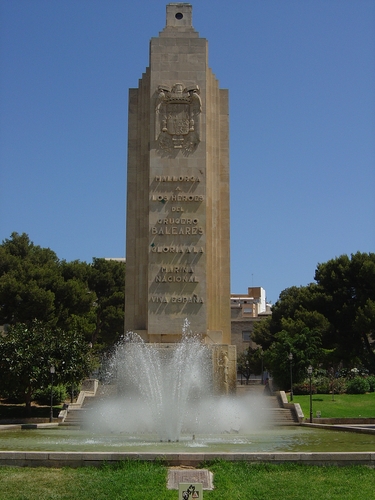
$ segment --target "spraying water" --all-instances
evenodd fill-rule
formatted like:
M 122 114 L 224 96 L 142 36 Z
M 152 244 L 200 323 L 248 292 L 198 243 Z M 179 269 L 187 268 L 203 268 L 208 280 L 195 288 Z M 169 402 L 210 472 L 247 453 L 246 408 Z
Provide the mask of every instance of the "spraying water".
M 143 341 L 139 335 L 130 332 L 117 344 L 109 369 L 111 376 L 116 378 L 118 395 L 111 402 L 105 401 L 93 415 L 93 422 L 97 427 L 115 432 L 155 435 L 161 441 L 178 441 L 182 433 L 193 436 L 203 433 L 227 433 L 245 431 L 264 423 L 264 417 L 259 414 L 261 408 L 258 404 L 254 405 L 248 400 L 226 396 L 213 396 L 213 375 L 212 352 L 210 348 L 202 343 L 200 337 L 191 332 L 189 323 L 185 319 L 180 342 L 163 347 Z

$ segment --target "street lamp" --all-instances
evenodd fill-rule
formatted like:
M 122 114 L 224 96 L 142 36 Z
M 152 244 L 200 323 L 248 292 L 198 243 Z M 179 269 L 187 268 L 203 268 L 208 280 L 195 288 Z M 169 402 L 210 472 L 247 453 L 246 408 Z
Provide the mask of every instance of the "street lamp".
M 263 386 L 264 378 L 264 372 L 263 368 L 264 368 L 263 364 L 264 360 L 264 353 L 262 349 L 260 353 L 261 357 L 261 383 Z
M 307 370 L 309 378 L 309 382 L 310 388 L 309 386 L 310 394 L 310 423 L 312 423 L 312 417 L 313 413 L 312 408 L 312 376 L 313 368 L 310 364 Z
M 293 401 L 293 383 L 292 374 L 292 370 L 293 354 L 291 353 L 290 352 L 288 356 L 290 363 L 290 401 Z
M 334 369 L 332 366 L 330 370 L 331 387 L 332 397 L 332 401 L 334 401 L 334 380 L 335 374 Z
M 53 378 L 55 371 L 55 366 L 53 365 L 50 366 L 51 382 L 51 388 L 50 407 L 50 420 L 48 421 L 52 422 L 53 420 Z

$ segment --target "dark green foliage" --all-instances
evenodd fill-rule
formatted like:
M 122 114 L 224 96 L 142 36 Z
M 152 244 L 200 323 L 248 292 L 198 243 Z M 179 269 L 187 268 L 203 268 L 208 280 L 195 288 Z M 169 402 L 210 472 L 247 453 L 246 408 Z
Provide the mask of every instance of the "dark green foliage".
M 34 245 L 26 234 L 13 233 L 10 239 L 4 240 L 0 247 L 0 325 L 23 323 L 29 325 L 36 319 L 51 327 L 58 327 L 65 330 L 75 330 L 81 332 L 88 342 L 92 343 L 96 351 L 109 349 L 124 332 L 124 311 L 125 263 L 95 258 L 92 264 L 78 261 L 68 262 L 59 260 L 52 250 Z
M 90 267 L 84 263 L 76 262 L 69 264 L 60 261 L 52 250 L 34 245 L 26 234 L 19 235 L 13 232 L 10 239 L 4 241 L 0 247 L 0 324 L 30 323 L 35 319 L 51 326 L 67 328 L 73 315 L 81 316 L 89 313 L 92 306 L 92 299 L 88 293 L 87 277 Z M 67 272 L 67 267 L 74 267 L 74 273 Z
M 370 376 L 366 378 L 369 385 L 369 392 L 375 392 L 375 376 Z
M 357 358 L 361 359 L 362 364 L 372 372 L 375 372 L 374 334 L 375 330 L 375 253 L 362 253 L 358 252 L 350 257 L 343 255 L 318 266 L 315 275 L 315 279 L 322 291 L 324 298 L 324 306 L 323 313 L 330 323 L 328 348 L 335 348 L 338 360 L 343 360 L 347 367 Z
M 37 390 L 47 386 L 51 381 L 50 368 L 52 364 L 55 368 L 54 380 L 56 384 L 60 383 L 79 384 L 81 380 L 89 374 L 91 368 L 90 349 L 81 333 L 74 331 L 66 331 L 55 327 L 51 327 L 35 320 L 30 325 L 19 323 L 10 327 L 5 335 L 0 336 L 0 392 L 3 396 L 9 394 L 16 394 L 25 402 L 27 412 L 29 412 L 31 404 Z
M 289 388 L 289 367 L 286 358 L 289 351 L 293 353 L 293 375 L 297 383 L 304 378 L 303 373 L 307 365 L 308 358 L 314 368 L 322 367 L 328 369 L 341 366 L 347 368 L 362 367 L 369 373 L 375 373 L 375 253 L 357 253 L 350 256 L 344 255 L 317 266 L 315 277 L 316 282 L 304 287 L 292 287 L 284 290 L 272 308 L 272 317 L 254 325 L 253 338 L 265 351 L 266 366 L 273 374 L 280 389 Z M 305 336 L 312 336 L 311 341 Z
M 316 366 L 323 357 L 323 351 L 321 347 L 321 334 L 317 331 L 310 331 L 306 326 L 302 331 L 293 335 L 284 330 L 275 335 L 275 340 L 271 345 L 265 356 L 267 365 L 272 373 L 274 383 L 281 389 L 290 388 L 290 365 L 289 354 L 292 353 L 293 357 L 292 363 L 293 379 L 295 383 L 299 383 L 305 379 L 308 366 L 312 364 Z
M 124 294 L 125 280 L 125 263 L 94 258 L 91 268 L 88 282 L 90 290 L 94 293 L 96 298 L 94 306 L 95 327 L 92 333 L 92 337 L 91 342 L 94 344 L 98 343 L 105 348 L 110 347 L 116 343 L 124 333 L 124 310 L 125 298 Z
M 64 384 L 53 385 L 52 392 L 52 400 L 54 405 L 57 405 L 66 401 L 68 396 L 66 388 Z M 35 391 L 34 399 L 38 404 L 43 405 L 49 405 L 51 401 L 51 387 L 50 385 L 42 389 L 39 389 Z
M 249 347 L 249 348 L 239 355 L 237 361 L 237 371 L 246 379 L 247 383 L 251 374 L 261 374 L 262 368 L 262 358 L 263 354 L 262 350 L 258 348 L 254 349 Z
M 347 391 L 345 391 L 349 394 L 364 394 L 370 390 L 370 386 L 367 380 L 367 379 L 358 376 L 352 379 L 347 382 Z
M 55 324 L 55 298 L 53 289 L 61 284 L 61 278 L 58 268 L 58 260 L 56 254 L 49 249 L 44 249 L 31 243 L 26 234 L 19 235 L 13 232 L 10 240 L 5 240 L 0 247 L 0 324 L 8 323 L 13 324 L 20 322 L 28 322 L 32 319 L 37 318 L 42 321 Z

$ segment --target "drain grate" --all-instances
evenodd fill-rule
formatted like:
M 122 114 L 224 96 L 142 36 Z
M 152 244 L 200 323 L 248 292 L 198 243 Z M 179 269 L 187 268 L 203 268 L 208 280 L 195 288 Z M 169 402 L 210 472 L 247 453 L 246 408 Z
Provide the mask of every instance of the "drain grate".
M 203 490 L 213 490 L 213 474 L 209 471 L 205 469 L 183 468 L 175 467 L 177 468 L 168 468 L 168 477 L 167 488 L 172 489 L 179 490 L 179 483 L 201 483 L 203 486 Z

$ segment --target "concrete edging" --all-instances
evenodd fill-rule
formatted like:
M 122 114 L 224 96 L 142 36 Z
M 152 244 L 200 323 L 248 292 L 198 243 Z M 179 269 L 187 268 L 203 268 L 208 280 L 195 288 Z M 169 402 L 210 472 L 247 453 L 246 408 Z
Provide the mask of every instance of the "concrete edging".
M 119 452 L 118 453 L 104 452 L 46 452 L 24 451 L 0 451 L 0 466 L 37 467 L 52 467 L 56 468 L 65 467 L 99 466 L 105 463 L 113 463 L 130 460 L 151 461 L 157 461 L 167 465 L 199 466 L 203 463 L 216 460 L 237 461 L 245 461 L 251 463 L 298 463 L 306 465 L 333 465 L 337 466 L 352 465 L 365 465 L 375 468 L 375 452 L 352 452 L 312 453 L 298 452 L 250 453 L 167 453 L 163 454 L 157 453 Z

